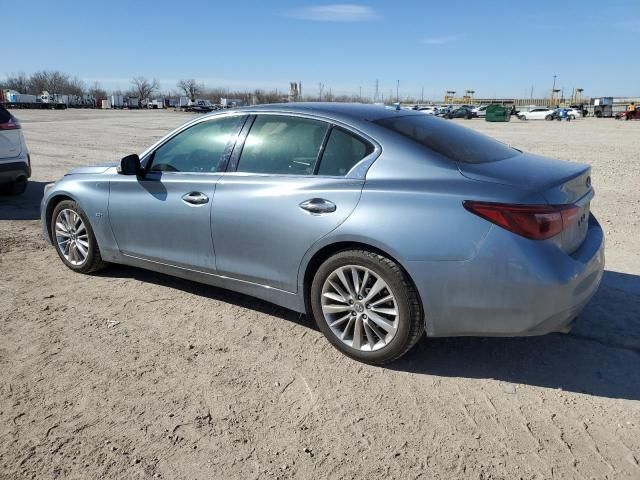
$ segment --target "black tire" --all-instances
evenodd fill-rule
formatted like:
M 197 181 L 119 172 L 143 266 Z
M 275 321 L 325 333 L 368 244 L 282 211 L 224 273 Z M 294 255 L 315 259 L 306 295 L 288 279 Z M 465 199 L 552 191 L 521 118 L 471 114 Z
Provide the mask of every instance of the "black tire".
M 569 115 L 568 118 L 568 120 L 575 120 L 576 116 L 575 118 L 575 115 Z
M 310 302 L 314 318 L 319 328 L 333 346 L 348 356 L 357 360 L 372 364 L 385 364 L 398 359 L 411 349 L 421 337 L 424 331 L 424 316 L 418 293 L 405 272 L 397 263 L 379 254 L 364 250 L 346 250 L 337 253 L 328 259 L 319 267 L 314 276 L 310 294 Z M 364 351 L 352 348 L 341 341 L 331 329 L 324 317 L 321 304 L 322 288 L 328 276 L 338 268 L 347 265 L 356 265 L 369 269 L 385 281 L 396 299 L 398 313 L 398 327 L 394 337 L 390 340 L 388 344 L 377 350 L 371 351 Z
M 103 268 L 108 264 L 102 260 L 97 242 L 90 223 L 86 215 L 76 202 L 69 200 L 64 200 L 56 205 L 50 219 L 50 233 L 55 248 L 60 258 L 67 267 L 76 272 L 86 274 L 94 272 Z M 64 209 L 72 210 L 80 216 L 86 228 L 89 246 L 87 255 L 84 261 L 80 265 L 75 265 L 69 262 L 64 256 L 56 240 L 55 226 L 58 215 Z
M 545 118 L 545 120 L 550 121 L 554 120 L 553 119 L 553 115 L 547 115 Z
M 524 115 L 520 115 L 519 114 L 518 119 L 522 121 L 526 121 L 527 119 L 528 118 Z
M 6 184 L 0 185 L 0 194 L 4 195 L 15 196 L 23 194 L 27 190 L 28 180 L 26 177 L 21 177 L 11 182 Z

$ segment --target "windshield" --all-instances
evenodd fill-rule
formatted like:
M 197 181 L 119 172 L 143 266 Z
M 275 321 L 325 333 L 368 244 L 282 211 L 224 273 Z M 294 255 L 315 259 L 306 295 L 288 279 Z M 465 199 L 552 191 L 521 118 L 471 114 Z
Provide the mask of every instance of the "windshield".
M 374 122 L 406 137 L 454 161 L 474 164 L 491 162 L 513 157 L 520 154 L 518 150 L 472 130 L 455 124 L 449 121 L 427 116 L 409 115 L 411 116 L 391 117 L 378 120 Z

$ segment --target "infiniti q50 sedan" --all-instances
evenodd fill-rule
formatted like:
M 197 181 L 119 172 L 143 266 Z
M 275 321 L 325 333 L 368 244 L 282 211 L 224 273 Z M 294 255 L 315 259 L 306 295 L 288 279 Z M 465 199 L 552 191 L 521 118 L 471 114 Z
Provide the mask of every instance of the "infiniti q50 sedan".
M 98 270 L 109 262 L 132 265 L 248 294 L 312 316 L 328 340 L 345 354 L 368 363 L 385 363 L 401 357 L 425 334 L 429 336 L 521 336 L 566 331 L 599 286 L 604 266 L 604 231 L 589 210 L 594 193 L 588 166 L 530 155 L 456 124 L 417 112 L 364 105 L 305 103 L 254 107 L 202 116 L 176 129 L 140 155 L 127 155 L 119 164 L 77 168 L 46 189 L 41 208 L 43 232 L 67 267 L 82 274 Z

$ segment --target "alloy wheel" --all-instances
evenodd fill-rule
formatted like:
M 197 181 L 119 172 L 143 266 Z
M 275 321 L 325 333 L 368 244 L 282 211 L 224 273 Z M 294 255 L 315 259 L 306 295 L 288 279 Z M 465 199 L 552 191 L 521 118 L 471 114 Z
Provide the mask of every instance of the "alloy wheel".
M 57 246 L 62 255 L 71 265 L 78 266 L 82 265 L 86 260 L 89 253 L 89 241 L 88 232 L 84 223 L 80 215 L 72 209 L 63 209 L 58 214 L 55 221 L 55 234 Z
M 398 328 L 399 312 L 395 297 L 388 285 L 382 278 L 370 269 L 356 265 L 346 265 L 338 268 L 329 275 L 323 284 L 322 291 L 321 305 L 324 318 L 331 330 L 338 339 L 349 347 L 362 351 L 375 351 L 387 345 L 395 336 Z

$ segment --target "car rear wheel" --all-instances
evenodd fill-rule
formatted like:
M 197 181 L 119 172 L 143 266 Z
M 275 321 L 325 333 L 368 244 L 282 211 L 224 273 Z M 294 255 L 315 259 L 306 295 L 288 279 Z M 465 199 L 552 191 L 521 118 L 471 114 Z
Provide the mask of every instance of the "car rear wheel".
M 519 114 L 518 119 L 522 121 L 526 121 L 527 119 L 528 118 L 524 115 L 520 115 Z
M 89 222 L 85 214 L 75 201 L 66 200 L 59 203 L 53 211 L 50 224 L 51 234 L 57 252 L 64 264 L 70 269 L 80 273 L 89 273 L 99 270 L 106 265 L 101 257 L 96 239 Z
M 311 288 L 311 306 L 316 323 L 322 332 L 337 349 L 351 357 L 368 363 L 379 364 L 388 363 L 401 357 L 419 340 L 424 330 L 423 313 L 417 292 L 406 274 L 398 264 L 382 255 L 364 250 L 350 250 L 337 253 L 325 261 L 319 268 L 314 277 Z
M 545 120 L 549 121 L 553 120 L 553 115 L 547 115 L 545 118 Z

